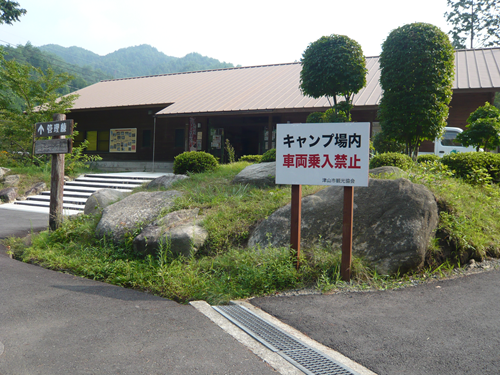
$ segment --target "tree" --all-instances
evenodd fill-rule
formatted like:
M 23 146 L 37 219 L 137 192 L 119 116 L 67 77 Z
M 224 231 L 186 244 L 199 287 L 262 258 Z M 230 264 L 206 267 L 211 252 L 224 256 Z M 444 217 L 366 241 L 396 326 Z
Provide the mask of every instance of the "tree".
M 493 149 L 500 145 L 500 110 L 487 102 L 484 106 L 480 107 L 469 116 L 467 123 L 466 130 L 457 136 L 457 140 L 466 146 L 475 146 L 477 151 L 481 148 L 492 150 Z
M 52 115 L 56 113 L 68 113 L 78 95 L 68 95 L 61 97 L 57 91 L 71 81 L 72 77 L 66 73 L 55 74 L 50 68 L 44 73 L 40 68 L 36 68 L 28 64 L 21 64 L 14 60 L 7 61 L 0 50 L 0 149 L 21 154 L 34 156 L 34 125 L 38 122 L 52 121 Z
M 19 8 L 19 3 L 13 1 L 7 0 L 0 0 L 0 24 L 4 24 L 4 23 L 12 25 L 12 21 L 13 22 L 19 21 L 19 17 L 27 13 L 28 12 L 24 9 Z
M 452 39 L 454 47 L 465 49 L 467 40 L 470 39 L 470 48 L 487 47 L 500 44 L 500 3 L 496 0 L 447 0 L 447 5 L 451 8 L 450 12 L 445 12 L 446 21 L 454 27 L 449 33 Z
M 324 36 L 309 45 L 304 52 L 301 59 L 302 69 L 300 75 L 300 87 L 304 95 L 315 98 L 326 96 L 331 104 L 330 97 L 332 97 L 333 101 L 332 107 L 336 114 L 340 111 L 337 105 L 337 96 L 342 96 L 349 106 L 352 100 L 353 95 L 360 91 L 366 84 L 366 62 L 360 45 L 355 41 L 345 36 L 336 34 L 329 36 Z
M 423 23 L 415 23 L 406 25 L 392 31 L 382 45 L 382 52 L 380 58 L 381 77 L 380 82 L 384 91 L 379 108 L 379 115 L 382 128 L 387 137 L 394 139 L 406 145 L 406 153 L 416 160 L 421 142 L 425 140 L 433 140 L 442 134 L 445 126 L 449 111 L 448 105 L 451 101 L 454 72 L 454 50 L 446 34 L 435 26 Z

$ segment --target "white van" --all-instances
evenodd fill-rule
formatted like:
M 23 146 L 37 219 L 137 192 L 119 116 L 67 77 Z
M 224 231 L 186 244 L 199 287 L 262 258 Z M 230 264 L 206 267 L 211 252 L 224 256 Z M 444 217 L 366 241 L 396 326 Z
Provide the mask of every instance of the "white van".
M 462 128 L 450 127 L 446 127 L 443 135 L 441 139 L 436 139 L 434 142 L 434 152 L 419 152 L 419 155 L 426 154 L 433 154 L 437 155 L 441 157 L 445 155 L 453 153 L 472 152 L 476 151 L 476 148 L 472 146 L 466 147 L 456 140 L 457 135 L 463 132 Z

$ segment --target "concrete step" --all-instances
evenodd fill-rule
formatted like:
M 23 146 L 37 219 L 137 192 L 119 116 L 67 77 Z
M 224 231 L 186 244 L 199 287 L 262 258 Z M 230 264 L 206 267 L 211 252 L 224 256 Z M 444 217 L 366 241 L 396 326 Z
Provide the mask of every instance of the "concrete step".
M 65 183 L 65 187 L 74 186 L 83 187 L 87 187 L 99 189 L 105 188 L 116 189 L 132 189 L 143 186 L 140 184 L 125 183 L 107 182 L 96 182 L 80 181 L 76 180 Z
M 66 182 L 63 189 L 63 211 L 65 215 L 71 215 L 79 213 L 83 211 L 87 200 L 92 194 L 99 190 L 106 188 L 118 190 L 124 192 L 132 192 L 133 189 L 151 181 L 156 178 L 169 173 L 126 172 L 122 173 L 89 174 L 78 177 L 75 181 Z M 49 212 L 50 200 L 50 191 L 45 191 L 38 195 L 29 197 L 23 201 L 17 201 L 11 204 L 0 205 L 0 208 L 25 210 L 26 211 L 31 209 L 35 212 Z
M 16 201 L 15 204 L 29 206 L 46 207 L 48 210 L 50 206 L 50 201 L 41 201 L 35 200 L 27 201 L 29 200 L 25 200 L 23 201 Z M 83 205 L 76 204 L 66 203 L 63 202 L 63 210 L 66 209 L 76 210 L 79 211 L 83 211 L 85 206 Z

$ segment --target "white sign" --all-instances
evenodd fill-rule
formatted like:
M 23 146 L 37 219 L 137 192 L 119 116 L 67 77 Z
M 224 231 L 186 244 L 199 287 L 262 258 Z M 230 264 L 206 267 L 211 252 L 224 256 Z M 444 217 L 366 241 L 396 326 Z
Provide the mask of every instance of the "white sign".
M 308 123 L 304 124 L 277 124 L 276 165 L 276 184 L 307 185 L 362 186 L 368 186 L 369 160 L 369 145 L 370 123 Z

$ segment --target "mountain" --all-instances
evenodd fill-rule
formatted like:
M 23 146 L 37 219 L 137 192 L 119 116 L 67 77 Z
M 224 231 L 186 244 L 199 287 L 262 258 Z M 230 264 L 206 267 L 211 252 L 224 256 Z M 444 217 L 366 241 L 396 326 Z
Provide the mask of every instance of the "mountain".
M 49 44 L 39 47 L 40 50 L 56 55 L 68 62 L 82 67 L 85 66 L 101 71 L 115 78 L 121 78 L 162 74 L 191 71 L 227 68 L 233 67 L 233 64 L 222 62 L 216 59 L 204 56 L 198 53 L 191 53 L 181 58 L 168 56 L 147 44 L 120 49 L 103 57 L 92 52 L 79 47 L 62 47 L 58 45 Z
M 71 74 L 74 78 L 66 89 L 58 90 L 62 94 L 66 94 L 100 81 L 113 78 L 114 77 L 98 69 L 93 68 L 88 65 L 82 66 L 77 65 L 67 62 L 62 58 L 55 54 L 47 51 L 42 51 L 28 42 L 25 46 L 19 45 L 15 47 L 7 46 L 2 47 L 3 52 L 7 60 L 15 59 L 19 63 L 29 64 L 40 69 L 45 72 L 50 68 L 57 74 L 64 72 Z

